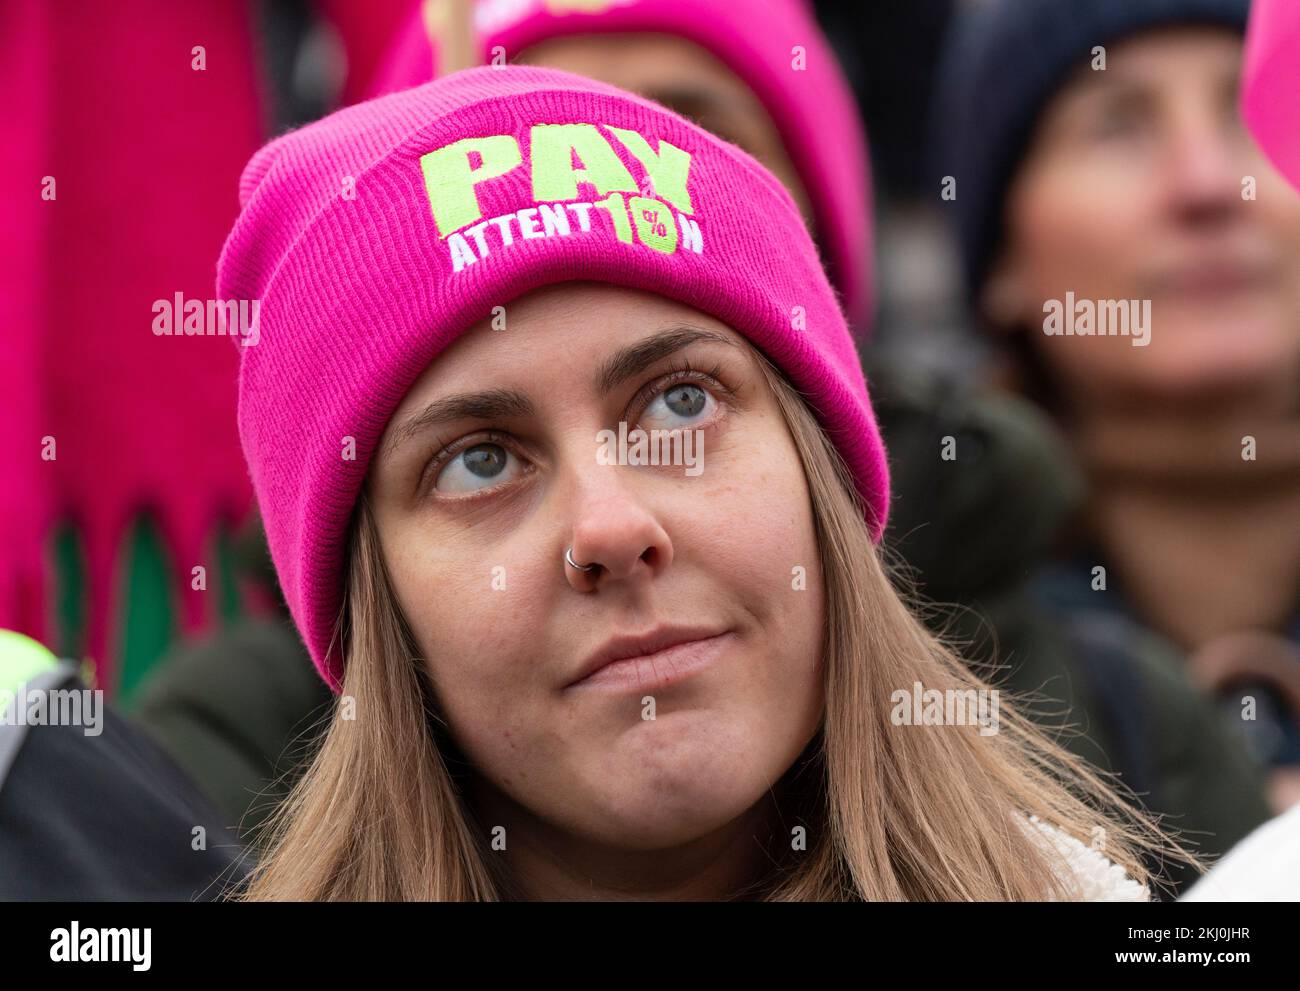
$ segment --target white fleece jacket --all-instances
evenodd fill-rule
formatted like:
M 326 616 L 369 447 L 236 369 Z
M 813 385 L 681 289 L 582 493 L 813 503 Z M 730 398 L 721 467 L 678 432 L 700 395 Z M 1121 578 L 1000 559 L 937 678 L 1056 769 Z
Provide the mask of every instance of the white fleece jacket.
M 1152 900 L 1148 887 L 1129 877 L 1122 867 L 1112 862 L 1101 853 L 1055 827 L 1040 820 L 1035 816 L 1030 816 L 1027 821 L 1037 828 L 1029 833 L 1042 844 L 1045 850 L 1056 855 L 1061 865 L 1058 876 L 1072 891 L 1069 901 L 1097 901 L 1146 902 Z

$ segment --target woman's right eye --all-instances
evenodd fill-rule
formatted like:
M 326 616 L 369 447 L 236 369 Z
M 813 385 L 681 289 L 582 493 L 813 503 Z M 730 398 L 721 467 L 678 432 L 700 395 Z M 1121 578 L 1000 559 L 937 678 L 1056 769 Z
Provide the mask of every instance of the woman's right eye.
M 440 493 L 451 494 L 479 491 L 511 480 L 519 475 L 523 469 L 520 459 L 502 445 L 491 442 L 481 442 L 456 453 L 440 470 L 435 480 L 434 488 Z
M 1115 139 L 1132 139 L 1144 136 L 1153 126 L 1153 110 L 1148 101 L 1131 96 L 1107 101 L 1095 111 L 1091 119 L 1089 130 L 1092 137 L 1102 140 Z

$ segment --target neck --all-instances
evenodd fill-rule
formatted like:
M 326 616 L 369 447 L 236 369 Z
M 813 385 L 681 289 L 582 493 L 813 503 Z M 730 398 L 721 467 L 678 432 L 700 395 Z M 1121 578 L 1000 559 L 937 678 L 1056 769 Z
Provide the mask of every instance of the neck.
M 677 845 L 648 850 L 631 850 L 593 841 L 541 819 L 477 775 L 470 788 L 472 805 L 485 830 L 497 825 L 505 826 L 506 850 L 486 854 L 506 858 L 507 871 L 523 901 L 729 901 L 761 878 L 772 863 L 768 855 L 775 825 L 779 820 L 774 790 L 769 790 L 761 801 L 738 818 L 705 835 Z
M 1195 649 L 1222 635 L 1249 629 L 1278 630 L 1290 619 L 1300 599 L 1300 415 L 1288 409 L 1261 416 L 1260 410 L 1165 408 L 1102 412 L 1076 418 L 1071 434 L 1092 486 L 1087 522 L 1144 620 L 1186 648 Z

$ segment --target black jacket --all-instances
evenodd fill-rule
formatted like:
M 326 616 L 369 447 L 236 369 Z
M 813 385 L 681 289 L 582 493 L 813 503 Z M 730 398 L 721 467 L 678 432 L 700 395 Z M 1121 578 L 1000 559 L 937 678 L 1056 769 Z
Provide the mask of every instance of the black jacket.
M 0 725 L 0 900 L 181 900 L 210 900 L 241 879 L 247 866 L 241 846 L 223 825 L 221 816 L 179 767 L 139 729 L 105 704 L 95 733 L 83 725 Z M 71 663 L 65 662 L 29 683 L 28 690 L 86 690 Z

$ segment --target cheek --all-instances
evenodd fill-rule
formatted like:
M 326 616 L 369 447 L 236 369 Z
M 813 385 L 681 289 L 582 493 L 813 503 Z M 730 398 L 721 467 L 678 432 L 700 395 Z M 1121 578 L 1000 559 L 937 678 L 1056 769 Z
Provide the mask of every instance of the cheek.
M 1256 194 L 1254 199 L 1246 203 L 1251 212 L 1283 238 L 1293 245 L 1300 241 L 1300 194 L 1276 168 L 1260 149 L 1252 143 L 1241 163 L 1242 176 L 1253 176 L 1256 180 Z
M 1260 166 L 1258 200 L 1249 204 L 1249 210 L 1255 211 L 1264 234 L 1272 243 L 1286 267 L 1288 277 L 1284 280 L 1289 304 L 1294 305 L 1300 298 L 1300 192 L 1291 187 L 1272 167 Z
M 541 629 L 548 600 L 536 562 L 527 562 L 508 544 L 489 545 L 483 554 L 449 556 L 442 548 L 449 543 L 427 533 L 410 532 L 394 543 L 399 549 L 386 556 L 391 580 L 433 686 L 441 711 L 468 752 L 476 741 L 496 739 L 509 746 L 499 729 L 519 722 L 524 716 L 517 708 L 537 694 L 521 690 L 541 673 L 528 649 L 529 632 Z
M 1088 167 L 1057 164 L 1028 173 L 1020 179 L 1009 202 L 1008 233 L 1014 245 L 1018 273 L 1024 292 L 1024 322 L 1032 344 L 1065 387 L 1073 393 L 1092 393 L 1100 383 L 1129 380 L 1139 359 L 1148 359 L 1148 354 L 1136 355 L 1129 338 L 1051 336 L 1043 333 L 1046 300 L 1064 300 L 1071 291 L 1077 299 L 1136 298 L 1136 284 L 1141 268 L 1139 252 L 1150 242 L 1143 230 L 1151 230 L 1150 204 L 1157 202 L 1146 184 L 1131 175 L 1116 175 L 1112 169 L 1089 162 Z
M 694 512 L 678 514 L 676 537 L 686 555 L 761 622 L 769 633 L 799 645 L 819 641 L 822 613 L 821 569 L 807 484 L 796 450 L 781 420 L 752 413 L 743 438 L 729 438 L 725 449 L 706 464 L 699 496 L 693 499 Z M 809 645 L 806 653 L 813 656 L 817 651 Z
M 478 772 L 531 807 L 544 803 L 549 768 L 563 766 L 569 742 L 554 708 L 555 687 L 545 679 L 554 673 L 548 656 L 538 653 L 548 618 L 545 594 L 529 594 L 530 581 L 521 567 L 508 566 L 494 578 L 486 574 L 474 582 L 439 582 L 430 589 L 415 634 L 423 654 L 422 662 L 432 681 L 437 708 L 456 744 Z
M 1132 282 L 1137 270 L 1133 253 L 1143 246 L 1143 230 L 1151 230 L 1150 206 L 1158 201 L 1145 184 L 1131 176 L 1114 176 L 1109 169 L 1053 165 L 1022 176 L 1008 201 L 1007 230 L 1015 249 L 1027 295 L 1031 321 L 1040 314 L 1043 300 L 1063 297 L 1068 290 L 1081 297 L 1129 295 L 1122 287 Z
M 1049 336 L 1032 326 L 1029 332 L 1035 335 L 1035 345 L 1065 390 L 1079 399 L 1128 390 L 1140 386 L 1145 376 L 1145 361 L 1149 367 L 1151 347 L 1144 349 L 1147 353 L 1135 350 L 1127 337 L 1069 337 Z

